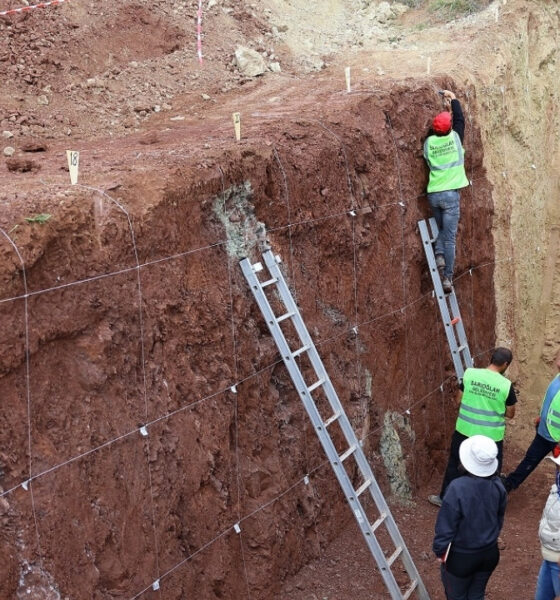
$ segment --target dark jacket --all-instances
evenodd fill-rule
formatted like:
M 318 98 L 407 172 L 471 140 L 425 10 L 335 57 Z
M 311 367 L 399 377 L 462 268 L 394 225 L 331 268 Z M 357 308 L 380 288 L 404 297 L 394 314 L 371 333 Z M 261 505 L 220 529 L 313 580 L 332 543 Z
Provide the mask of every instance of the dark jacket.
M 435 525 L 435 536 L 433 542 L 433 552 L 439 557 L 444 555 L 450 542 L 456 552 L 473 553 L 490 547 L 495 544 L 502 527 L 507 501 L 507 493 L 500 479 L 496 476 L 484 478 L 468 474 L 452 481 L 447 488 Z

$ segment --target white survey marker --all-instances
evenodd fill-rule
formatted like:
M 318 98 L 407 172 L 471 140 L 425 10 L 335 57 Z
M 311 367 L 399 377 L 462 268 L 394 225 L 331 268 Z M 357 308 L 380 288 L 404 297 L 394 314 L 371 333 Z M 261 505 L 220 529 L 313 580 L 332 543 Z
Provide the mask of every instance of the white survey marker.
M 66 150 L 67 157 L 70 176 L 72 186 L 73 185 L 77 184 L 78 179 L 79 161 L 79 151 Z
M 345 66 L 345 73 L 346 85 L 347 93 L 351 93 L 351 69 L 348 65 L 346 68 Z
M 239 142 L 241 138 L 241 120 L 239 111 L 232 114 L 235 131 L 236 140 Z

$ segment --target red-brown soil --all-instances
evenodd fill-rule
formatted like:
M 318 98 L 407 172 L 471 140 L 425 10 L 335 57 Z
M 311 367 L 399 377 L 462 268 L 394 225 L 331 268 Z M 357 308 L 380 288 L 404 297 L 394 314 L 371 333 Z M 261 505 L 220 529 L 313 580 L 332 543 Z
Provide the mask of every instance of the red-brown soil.
M 174 55 L 185 36 L 162 2 L 155 17 L 142 5 L 124 4 L 87 10 L 75 2 L 53 11 L 4 21 L 2 74 L 14 74 L 1 126 L 14 128 L 16 159 L 33 162 L 32 168 L 5 168 L 1 194 L 0 237 L 0 395 L 4 409 L 0 412 L 0 598 L 138 598 L 366 599 L 385 597 L 336 483 L 237 263 L 246 252 L 254 261 L 266 242 L 283 258 L 285 271 L 328 371 L 357 432 L 433 598 L 443 597 L 430 549 L 435 511 L 423 498 L 438 488 L 455 416 L 453 371 L 415 223 L 428 215 L 421 145 L 431 116 L 439 109 L 437 88 L 456 86 L 452 79 L 362 79 L 349 95 L 329 70 L 301 79 L 290 74 L 270 76 L 264 82 L 246 81 L 227 68 L 219 52 L 220 20 L 208 26 L 208 43 L 217 64 L 195 72 L 192 55 L 187 93 L 176 67 L 157 72 L 158 96 L 149 98 L 135 76 L 119 77 L 133 56 L 148 74 L 148 59 Z M 494 254 L 491 232 L 494 207 L 484 167 L 475 89 L 469 89 L 467 159 L 473 186 L 464 193 L 458 244 L 456 288 L 476 364 L 485 364 L 495 343 Z M 512 497 L 504 538 L 503 562 L 491 585 L 489 598 L 528 597 L 537 567 L 536 523 L 546 492 L 546 475 L 538 473 L 539 493 L 532 496 L 529 483 Z M 396 431 L 412 492 L 406 504 L 394 498 L 379 442 L 385 431 Z M 69 186 L 65 149 L 80 149 L 80 186 Z M 264 25 L 238 8 L 239 36 Z M 18 57 L 40 30 L 47 43 L 35 42 L 41 61 Z M 233 140 L 232 112 L 242 112 L 242 141 Z M 57 92 L 47 105 L 30 104 L 47 85 Z M 122 111 L 111 121 L 117 97 L 123 99 Z M 104 68 L 104 83 L 86 83 Z M 218 103 L 199 96 L 221 90 Z M 165 85 L 174 100 L 165 109 Z M 520 451 L 511 447 L 510 466 Z

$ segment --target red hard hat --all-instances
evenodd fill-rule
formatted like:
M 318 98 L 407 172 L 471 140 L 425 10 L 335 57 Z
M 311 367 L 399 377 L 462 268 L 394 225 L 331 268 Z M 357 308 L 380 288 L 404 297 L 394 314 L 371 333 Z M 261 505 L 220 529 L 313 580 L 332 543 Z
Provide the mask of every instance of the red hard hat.
M 432 124 L 432 128 L 435 133 L 444 134 L 448 133 L 451 128 L 451 113 L 445 111 L 438 114 L 434 119 Z

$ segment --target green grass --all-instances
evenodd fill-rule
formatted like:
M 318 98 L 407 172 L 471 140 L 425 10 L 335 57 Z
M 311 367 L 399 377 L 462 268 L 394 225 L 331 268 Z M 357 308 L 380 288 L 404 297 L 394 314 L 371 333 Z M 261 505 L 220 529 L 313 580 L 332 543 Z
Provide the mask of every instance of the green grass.
M 437 13 L 439 13 L 447 18 L 451 19 L 475 13 L 488 3 L 481 0 L 431 0 L 429 7 L 430 11 Z
M 25 220 L 30 223 L 36 223 L 43 224 L 47 222 L 51 217 L 51 215 L 46 213 L 42 213 L 36 215 L 32 217 L 26 217 Z

